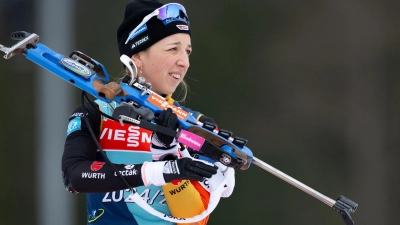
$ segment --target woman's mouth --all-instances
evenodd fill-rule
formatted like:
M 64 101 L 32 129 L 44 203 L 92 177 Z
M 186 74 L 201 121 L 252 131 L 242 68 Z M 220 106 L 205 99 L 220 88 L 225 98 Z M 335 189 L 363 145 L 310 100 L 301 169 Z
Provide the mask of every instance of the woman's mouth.
M 168 74 L 176 79 L 180 79 L 181 75 L 179 74 L 174 73 L 170 73 Z

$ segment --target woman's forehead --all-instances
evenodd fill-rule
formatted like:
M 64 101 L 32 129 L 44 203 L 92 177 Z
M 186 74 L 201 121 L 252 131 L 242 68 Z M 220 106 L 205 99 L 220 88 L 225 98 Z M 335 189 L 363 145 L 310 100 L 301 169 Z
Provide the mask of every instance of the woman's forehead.
M 174 45 L 178 44 L 183 46 L 186 47 L 191 47 L 191 39 L 190 35 L 182 33 L 178 33 L 176 34 L 175 34 L 168 36 L 163 39 L 159 41 L 159 43 L 165 45 L 169 45 L 174 44 Z

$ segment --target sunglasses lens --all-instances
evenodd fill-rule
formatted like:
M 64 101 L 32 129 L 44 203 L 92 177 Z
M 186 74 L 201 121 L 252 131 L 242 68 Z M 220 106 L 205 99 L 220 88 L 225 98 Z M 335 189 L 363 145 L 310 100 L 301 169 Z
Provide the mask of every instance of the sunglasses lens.
M 185 8 L 181 5 L 176 3 L 172 3 L 164 5 L 160 8 L 157 9 L 145 17 L 144 18 L 142 22 L 134 29 L 130 32 L 127 39 L 125 43 L 126 44 L 136 36 L 148 29 L 147 28 L 145 24 L 153 17 L 156 16 L 160 20 L 166 25 L 172 22 L 177 21 L 182 21 L 189 25 L 189 21 L 186 12 Z
M 171 22 L 178 21 L 183 21 L 187 23 L 189 23 L 188 16 L 187 16 L 185 8 L 182 5 L 178 4 L 168 4 L 163 7 L 159 9 L 159 11 L 158 18 L 163 21 L 164 24 L 167 24 Z

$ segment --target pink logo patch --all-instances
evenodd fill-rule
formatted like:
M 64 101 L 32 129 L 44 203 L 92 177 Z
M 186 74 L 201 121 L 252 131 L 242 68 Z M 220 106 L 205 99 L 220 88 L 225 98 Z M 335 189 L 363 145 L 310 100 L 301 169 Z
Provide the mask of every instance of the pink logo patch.
M 195 150 L 200 150 L 203 145 L 205 141 L 205 139 L 193 133 L 189 132 L 185 130 L 181 130 L 180 134 L 178 138 L 178 142 L 182 143 L 182 144 L 186 145 Z

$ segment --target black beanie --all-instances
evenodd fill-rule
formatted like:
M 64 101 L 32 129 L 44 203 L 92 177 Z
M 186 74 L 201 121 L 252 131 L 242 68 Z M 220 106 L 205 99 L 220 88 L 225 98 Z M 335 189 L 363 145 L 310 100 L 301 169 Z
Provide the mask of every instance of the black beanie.
M 132 30 L 136 28 L 142 21 L 144 17 L 151 13 L 156 9 L 164 5 L 160 1 L 142 0 L 131 0 L 126 6 L 123 20 L 117 31 L 117 39 L 120 56 L 124 54 L 130 57 L 139 52 L 145 50 L 158 41 L 168 36 L 178 33 L 186 33 L 191 35 L 189 24 L 183 21 L 177 20 L 164 25 L 164 23 L 155 16 L 145 23 L 141 28 L 136 31 L 136 35 L 125 44 L 126 41 Z M 183 30 L 181 25 L 185 25 Z

